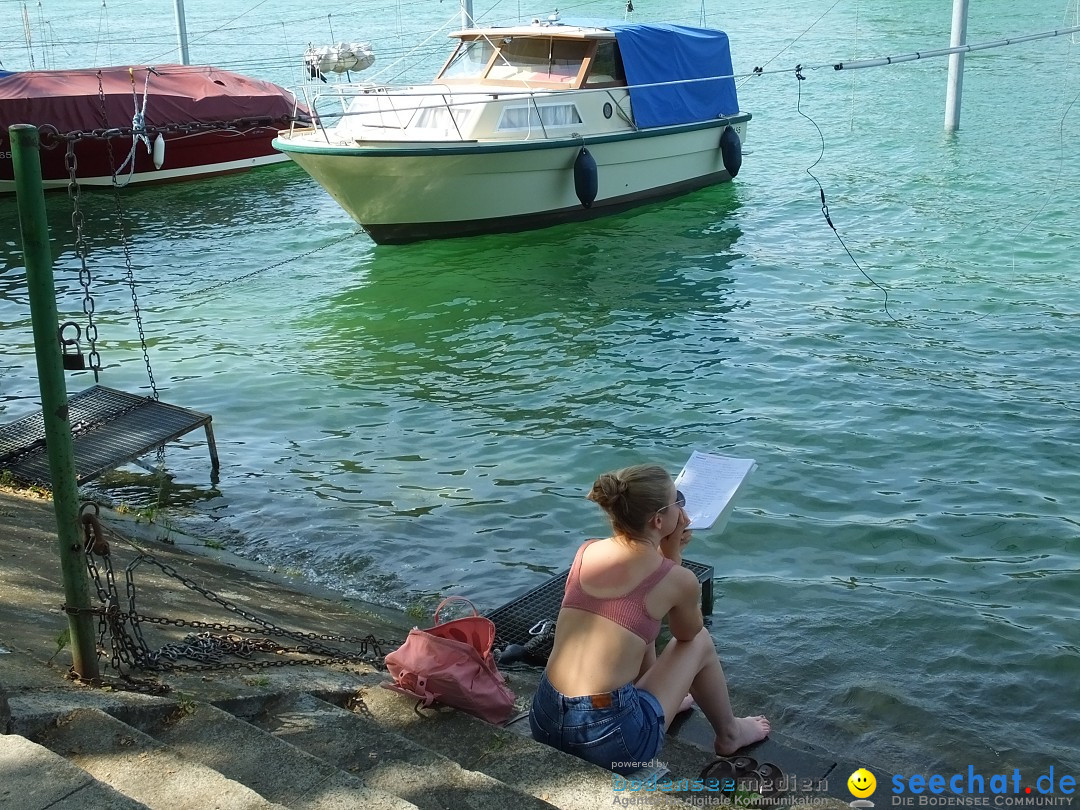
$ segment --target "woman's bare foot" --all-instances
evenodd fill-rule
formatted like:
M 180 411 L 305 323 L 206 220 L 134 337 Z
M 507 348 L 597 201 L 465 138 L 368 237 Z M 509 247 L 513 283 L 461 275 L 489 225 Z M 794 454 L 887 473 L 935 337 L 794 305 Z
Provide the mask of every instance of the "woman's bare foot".
M 748 745 L 765 739 L 770 733 L 770 724 L 766 717 L 762 716 L 736 718 L 731 731 L 722 737 L 718 735 L 713 746 L 717 755 L 727 756 Z
M 675 714 L 680 714 L 684 712 L 693 710 L 696 705 L 695 701 L 691 695 L 687 695 L 682 701 Z

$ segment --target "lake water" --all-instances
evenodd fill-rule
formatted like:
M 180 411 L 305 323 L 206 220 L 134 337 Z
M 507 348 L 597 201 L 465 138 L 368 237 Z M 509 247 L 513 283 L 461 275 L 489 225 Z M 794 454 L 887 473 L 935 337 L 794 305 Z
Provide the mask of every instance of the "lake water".
M 1080 438 L 1078 285 L 1077 42 L 1068 36 L 968 55 L 960 133 L 944 134 L 945 59 L 839 73 L 828 64 L 948 46 L 951 4 L 924 0 L 757 3 L 707 13 L 731 37 L 737 72 L 782 70 L 739 82 L 741 107 L 753 113 L 742 172 L 735 183 L 597 222 L 524 234 L 376 248 L 318 186 L 291 164 L 229 179 L 125 192 L 123 204 L 153 369 L 164 400 L 212 413 L 222 464 L 216 485 L 198 433 L 165 454 L 175 479 L 168 519 L 244 555 L 374 601 L 401 607 L 460 592 L 490 610 L 566 567 L 579 541 L 606 531 L 600 511 L 583 497 L 598 472 L 649 459 L 677 471 L 693 448 L 755 458 L 759 465 L 724 533 L 699 532 L 686 556 L 715 566 L 718 598 L 712 626 L 739 709 L 767 712 L 778 731 L 898 773 L 1042 771 L 1078 771 L 1080 634 L 1077 448 Z M 452 3 L 416 2 L 307 10 L 277 0 L 223 10 L 208 0 L 187 0 L 192 58 L 291 84 L 305 43 L 371 39 L 384 66 L 453 17 Z M 53 32 L 35 64 L 72 65 L 173 58 L 172 3 L 110 4 L 107 18 L 96 0 L 43 0 L 30 28 Z M 107 386 L 147 390 L 111 194 L 83 195 Z M 1 419 L 8 422 L 38 408 L 29 314 L 13 200 L 0 200 Z M 970 43 L 1076 25 L 1076 2 L 1046 8 L 992 0 L 971 4 Z M 48 198 L 62 315 L 81 313 L 67 198 Z M 148 475 L 134 467 L 103 479 L 91 491 L 140 507 L 157 497 Z M 641 3 L 634 18 L 698 23 L 697 2 Z M 0 20 L 5 67 L 28 67 L 21 19 Z M 440 62 L 439 38 L 421 47 L 409 78 L 429 77 Z M 572 13 L 621 17 L 623 3 L 580 3 Z M 496 3 L 491 19 L 550 11 Z M 817 183 L 819 179 L 843 245 L 824 221 Z M 72 392 L 91 384 L 86 374 L 70 377 Z

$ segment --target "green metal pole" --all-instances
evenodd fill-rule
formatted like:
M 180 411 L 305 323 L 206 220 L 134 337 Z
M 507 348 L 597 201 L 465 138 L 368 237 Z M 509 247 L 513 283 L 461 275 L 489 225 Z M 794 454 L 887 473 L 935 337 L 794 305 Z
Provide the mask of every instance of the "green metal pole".
M 25 260 L 39 382 L 61 562 L 65 601 L 68 608 L 76 610 L 67 614 L 72 647 L 73 669 L 81 678 L 98 678 L 98 664 L 92 617 L 86 610 L 90 607 L 90 591 L 79 523 L 77 487 L 72 436 L 67 406 L 67 395 L 62 363 L 56 295 L 40 166 L 40 140 L 37 128 L 24 123 L 9 126 L 20 227 Z

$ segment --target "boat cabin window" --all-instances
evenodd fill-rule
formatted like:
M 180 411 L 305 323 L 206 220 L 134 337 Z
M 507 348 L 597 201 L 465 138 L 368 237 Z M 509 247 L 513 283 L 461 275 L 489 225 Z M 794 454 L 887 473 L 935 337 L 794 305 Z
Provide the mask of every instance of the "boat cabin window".
M 613 84 L 618 85 L 625 85 L 625 76 L 621 59 L 615 40 L 598 41 L 595 54 L 591 62 L 588 75 L 584 84 L 588 86 Z
M 456 132 L 460 134 L 461 130 L 468 125 L 474 107 L 455 106 L 451 109 L 444 105 L 442 106 L 427 106 L 419 111 L 412 125 L 413 129 L 429 129 L 443 131 L 449 133 Z
M 462 41 L 436 81 L 454 81 L 483 80 L 497 84 L 516 83 L 572 87 L 576 85 L 584 64 L 593 46 L 591 41 L 562 39 L 540 36 L 507 36 Z
M 529 130 L 542 127 L 576 126 L 582 122 L 577 106 L 571 103 L 560 103 L 558 104 L 532 104 L 507 107 L 502 111 L 497 127 L 498 131 L 515 130 Z
M 484 39 L 462 41 L 438 78 L 445 79 L 482 79 L 495 49 L 491 41 Z
M 589 46 L 588 42 L 530 37 L 505 38 L 500 45 L 499 52 L 489 73 L 489 79 L 516 80 L 527 82 L 553 82 L 571 85 L 577 77 Z

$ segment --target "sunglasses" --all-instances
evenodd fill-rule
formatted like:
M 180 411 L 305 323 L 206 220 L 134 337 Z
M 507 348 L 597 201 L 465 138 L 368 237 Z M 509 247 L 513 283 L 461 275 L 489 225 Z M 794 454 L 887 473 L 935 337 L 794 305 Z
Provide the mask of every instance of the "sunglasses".
M 658 509 L 657 514 L 673 506 L 677 506 L 681 508 L 685 506 L 686 500 L 684 494 L 680 491 L 676 490 L 676 498 L 674 502 Z

